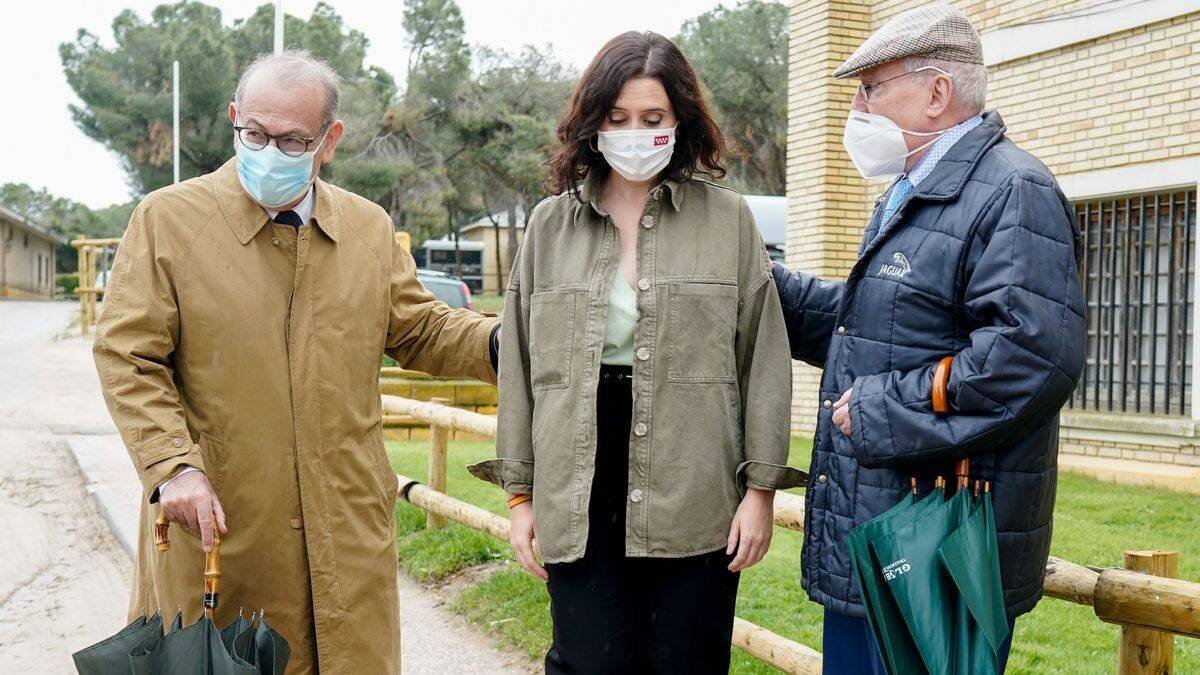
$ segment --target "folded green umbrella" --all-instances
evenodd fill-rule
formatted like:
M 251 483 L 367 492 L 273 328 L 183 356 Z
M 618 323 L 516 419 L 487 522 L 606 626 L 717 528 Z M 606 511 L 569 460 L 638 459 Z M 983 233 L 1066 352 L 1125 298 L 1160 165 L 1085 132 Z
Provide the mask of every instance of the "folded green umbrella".
M 129 673 L 129 654 L 134 647 L 150 636 L 161 636 L 163 631 L 163 620 L 161 614 L 156 611 L 149 620 L 143 615 L 111 637 L 74 653 L 72 657 L 78 672 L 84 675 L 102 675 L 110 673 Z
M 969 511 L 969 492 L 960 489 L 955 495 L 936 508 L 925 510 L 912 519 L 870 542 L 870 546 L 878 563 L 880 572 L 928 672 L 935 674 L 952 672 L 955 647 L 956 592 L 937 555 L 938 549 L 947 536 L 964 522 Z
M 959 489 L 951 498 L 933 506 L 919 507 L 932 501 L 930 497 L 915 504 L 911 496 L 852 535 L 851 550 L 878 645 L 889 673 L 922 673 L 964 675 L 996 671 L 997 654 L 1008 633 L 1000 575 L 993 506 L 986 486 L 982 496 L 973 496 L 966 486 L 966 462 L 960 465 Z M 861 569 L 864 557 L 873 564 L 870 570 Z
M 231 636 L 226 645 L 230 652 L 256 668 L 256 672 L 262 675 L 282 674 L 290 657 L 290 648 L 286 640 L 265 621 L 262 611 L 248 622 L 239 615 L 239 619 L 222 631 L 223 641 L 227 633 Z M 240 626 L 240 630 L 231 630 Z
M 261 675 L 283 674 L 290 656 L 290 649 L 285 639 L 264 621 L 262 612 L 248 620 L 239 611 L 239 616 L 224 629 L 218 630 L 213 622 L 219 598 L 220 564 L 220 542 L 218 536 L 212 551 L 206 555 L 204 579 L 204 615 L 195 623 L 184 629 L 182 611 L 177 615 L 164 636 L 162 616 L 157 613 L 149 620 L 141 617 L 110 638 L 82 650 L 73 655 L 78 671 L 84 675 L 231 675 L 255 673 Z M 156 548 L 161 551 L 169 550 L 166 519 L 160 515 L 155 527 Z
M 883 514 L 852 529 L 848 539 L 849 556 L 867 612 L 867 618 L 889 673 L 919 673 L 924 671 L 924 665 L 892 597 L 886 589 L 884 580 L 870 549 L 870 542 L 943 502 L 943 493 L 939 490 L 918 501 L 914 492 L 907 494 L 900 502 Z
M 956 622 L 956 672 L 965 674 L 987 672 L 996 673 L 999 649 L 1009 633 L 1002 589 L 993 509 L 990 491 L 985 491 L 975 504 L 966 522 L 947 537 L 938 550 L 938 556 L 958 593 L 958 604 Z
M 134 675 L 232 675 L 257 673 L 256 667 L 228 651 L 221 639 L 221 633 L 207 616 L 202 616 L 196 623 L 139 646 L 139 653 L 129 654 L 130 670 Z

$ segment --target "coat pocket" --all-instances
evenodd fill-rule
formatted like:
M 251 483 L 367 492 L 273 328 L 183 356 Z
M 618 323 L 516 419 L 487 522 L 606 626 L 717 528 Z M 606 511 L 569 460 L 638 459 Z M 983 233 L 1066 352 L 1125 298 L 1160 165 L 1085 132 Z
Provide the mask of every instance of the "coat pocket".
M 222 493 L 225 455 L 225 444 L 207 432 L 201 432 L 197 443 L 205 466 L 205 474 L 217 495 L 221 499 Z
M 734 351 L 738 306 L 738 289 L 735 285 L 712 283 L 681 283 L 669 286 L 668 315 L 668 381 L 676 383 L 732 383 L 736 380 Z
M 395 472 L 391 466 L 383 439 L 381 421 L 371 427 L 365 438 L 364 449 L 367 454 L 377 482 L 381 502 L 385 509 L 392 509 L 399 486 L 399 482 Z
M 574 348 L 574 334 L 576 291 L 544 291 L 535 293 L 531 296 L 529 338 L 529 352 L 531 387 L 534 391 L 555 388 L 568 388 Z

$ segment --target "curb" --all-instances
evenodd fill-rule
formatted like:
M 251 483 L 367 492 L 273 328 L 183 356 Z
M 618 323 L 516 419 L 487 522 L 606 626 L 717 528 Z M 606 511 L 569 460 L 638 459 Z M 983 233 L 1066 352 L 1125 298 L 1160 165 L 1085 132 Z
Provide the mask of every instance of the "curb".
M 65 438 L 71 454 L 85 481 L 85 487 L 99 514 L 122 549 L 133 559 L 138 541 L 138 502 L 141 490 L 140 485 L 132 475 L 132 467 L 129 463 L 120 436 L 114 433 L 98 435 L 70 435 Z

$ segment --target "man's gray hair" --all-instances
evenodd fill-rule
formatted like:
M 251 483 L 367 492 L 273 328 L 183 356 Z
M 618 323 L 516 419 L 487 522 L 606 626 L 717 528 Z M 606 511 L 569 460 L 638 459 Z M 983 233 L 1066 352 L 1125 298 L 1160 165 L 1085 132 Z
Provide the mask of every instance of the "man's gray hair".
M 971 113 L 976 114 L 982 112 L 986 104 L 987 86 L 987 75 L 986 66 L 982 65 L 919 57 L 908 57 L 903 60 L 907 72 L 912 72 L 924 67 L 936 67 L 950 74 L 953 81 L 953 97 Z M 927 71 L 923 74 L 933 75 Z
M 336 119 L 340 104 L 340 77 L 327 62 L 316 58 L 307 50 L 298 48 L 290 48 L 279 54 L 260 54 L 244 69 L 239 79 L 235 93 L 234 102 L 239 103 L 244 98 L 246 84 L 257 74 L 264 71 L 269 72 L 277 81 L 290 85 L 319 84 L 325 93 L 324 125 Z

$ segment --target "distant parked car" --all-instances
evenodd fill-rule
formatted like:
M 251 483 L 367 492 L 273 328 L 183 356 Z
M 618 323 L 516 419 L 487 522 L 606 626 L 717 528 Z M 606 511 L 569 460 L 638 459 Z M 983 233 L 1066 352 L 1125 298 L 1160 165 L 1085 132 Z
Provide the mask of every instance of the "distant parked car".
M 453 308 L 466 308 L 471 310 L 475 309 L 470 289 L 461 279 L 446 272 L 417 268 L 417 276 L 423 285 L 440 300 Z

